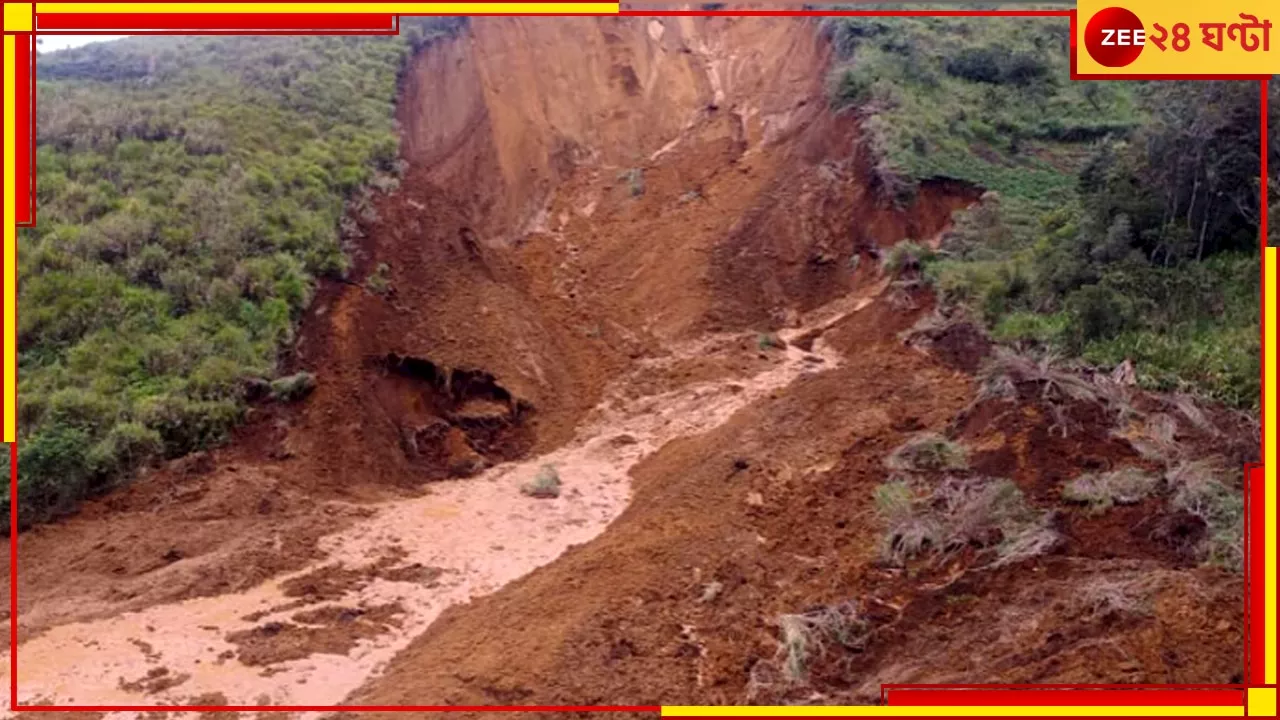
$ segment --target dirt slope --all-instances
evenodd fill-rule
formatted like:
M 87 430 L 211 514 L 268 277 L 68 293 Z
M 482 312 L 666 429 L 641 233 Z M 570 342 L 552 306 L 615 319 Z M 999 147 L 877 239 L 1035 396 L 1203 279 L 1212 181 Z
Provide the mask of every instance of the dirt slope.
M 822 83 L 830 51 L 811 21 L 777 18 L 485 18 L 419 54 L 405 75 L 399 111 L 407 173 L 362 219 L 351 281 L 322 286 L 290 363 L 316 373 L 319 387 L 301 404 L 262 407 L 229 447 L 159 469 L 73 517 L 22 536 L 19 566 L 24 697 L 81 701 L 337 703 L 621 703 L 866 701 L 884 680 L 1225 682 L 1239 667 L 1239 581 L 1202 568 L 1148 527 L 1197 532 L 1156 507 L 1123 508 L 1102 520 L 1058 506 L 1060 485 L 1083 470 L 1141 462 L 1132 444 L 1114 435 L 1110 417 L 1086 406 L 1066 439 L 1054 432 L 1059 418 L 1029 395 L 1006 405 L 973 405 L 972 373 L 990 347 L 972 332 L 943 337 L 925 354 L 900 339 L 933 301 L 881 278 L 871 248 L 935 236 L 978 191 L 939 181 L 924 184 L 912 207 L 892 208 L 870 191 L 855 118 L 829 112 Z M 920 430 L 946 431 L 979 449 L 974 471 L 1012 478 L 1038 508 L 1060 512 L 1057 554 L 990 573 L 900 573 L 876 561 L 884 528 L 872 509 L 886 454 Z M 840 653 L 814 664 L 814 685 L 795 689 L 769 676 L 781 615 L 854 599 L 877 605 L 876 638 L 852 658 Z M 1096 578 L 1141 586 L 1158 613 L 1104 618 L 1072 604 L 1072 587 Z M 551 501 L 520 492 L 546 463 L 558 467 L 563 494 Z M 1191 448 L 1222 443 L 1191 428 L 1178 437 Z
M 1083 467 L 1116 467 L 1136 460 L 1129 444 L 1108 437 L 1102 422 L 1060 439 L 1034 402 L 1003 412 L 980 411 L 957 430 L 976 447 L 975 470 L 1010 475 L 1042 507 L 1059 507 L 1067 541 L 1048 557 L 996 571 L 971 570 L 972 558 L 907 575 L 878 561 L 885 526 L 875 513 L 874 490 L 885 478 L 884 458 L 917 431 L 952 432 L 973 397 L 970 378 L 934 358 L 905 351 L 897 335 L 915 315 L 884 307 L 845 319 L 823 337 L 850 361 L 836 369 L 809 376 L 739 414 L 713 432 L 669 444 L 634 470 L 636 496 L 604 536 L 492 595 L 449 610 L 378 678 L 348 699 L 351 704 L 391 704 L 421 701 L 461 704 L 526 703 L 722 704 L 794 702 L 852 704 L 874 703 L 884 682 L 1147 683 L 1239 682 L 1242 584 L 1221 571 L 1199 569 L 1148 534 L 1163 516 L 1155 508 L 1098 519 L 1058 504 L 1057 489 Z M 811 662 L 809 683 L 795 687 L 778 678 L 778 618 L 850 602 L 866 606 L 873 638 L 851 655 L 840 648 Z M 1090 605 L 1083 588 L 1124 587 L 1154 609 L 1133 611 Z

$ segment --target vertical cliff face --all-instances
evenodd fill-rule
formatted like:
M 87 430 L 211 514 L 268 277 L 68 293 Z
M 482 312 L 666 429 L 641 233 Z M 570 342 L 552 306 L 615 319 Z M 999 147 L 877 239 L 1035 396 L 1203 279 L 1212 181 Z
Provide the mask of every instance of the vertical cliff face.
M 482 217 L 484 229 L 505 237 L 526 227 L 575 168 L 587 164 L 624 168 L 638 167 L 715 111 L 737 118 L 749 145 L 775 138 L 796 121 L 797 111 L 820 96 L 827 51 L 810 23 L 688 18 L 562 18 L 552 22 L 528 18 L 476 18 L 463 36 L 431 48 L 416 59 L 399 110 L 406 159 L 430 170 L 430 178 Z

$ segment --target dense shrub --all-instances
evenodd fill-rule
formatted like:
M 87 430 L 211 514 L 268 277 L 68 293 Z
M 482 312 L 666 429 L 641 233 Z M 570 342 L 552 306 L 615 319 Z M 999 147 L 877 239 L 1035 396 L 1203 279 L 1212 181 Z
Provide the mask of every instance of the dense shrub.
M 123 480 L 154 457 L 172 457 L 221 442 L 243 415 L 248 379 L 275 377 L 280 353 L 293 339 L 295 321 L 310 302 L 318 276 L 342 276 L 348 264 L 338 226 L 350 206 L 369 207 L 370 193 L 395 188 L 398 146 L 393 117 L 398 78 L 406 52 L 461 27 L 456 18 L 405 18 L 402 37 L 137 37 L 41 55 L 38 64 L 38 227 L 20 233 L 19 300 L 23 308 L 18 330 L 21 408 L 19 423 L 19 502 L 24 525 L 72 509 L 79 500 Z M 275 396 L 292 399 L 303 396 L 314 382 L 294 375 L 272 384 Z
M 1259 404 L 1259 270 L 1256 250 L 1261 213 L 1257 189 L 1260 109 L 1256 82 L 1068 83 L 1067 23 L 1057 19 L 849 18 L 831 19 L 826 25 L 840 58 L 831 88 L 834 105 L 857 107 L 873 166 L 869 182 L 895 201 L 915 182 L 940 176 L 970 182 L 988 191 L 977 207 L 957 212 L 938 256 L 922 260 L 944 303 L 965 304 L 990 325 L 997 340 L 1047 345 L 1104 366 L 1132 360 L 1141 383 L 1151 388 L 1194 390 L 1248 409 Z M 1267 212 L 1280 216 L 1279 179 Z M 1272 167 L 1280 167 L 1280 144 L 1272 138 Z M 1271 128 L 1279 125 L 1273 93 Z M 1271 223 L 1273 243 L 1280 223 Z
M 949 75 L 976 82 L 999 84 L 1003 83 L 1023 85 L 1042 80 L 1049 74 L 1049 61 L 1041 55 L 1030 51 L 1013 51 L 1006 47 L 990 46 L 964 47 L 956 54 L 947 58 L 944 63 L 945 70 Z
M 841 59 L 833 70 L 832 95 L 836 107 L 856 107 L 878 136 L 867 143 L 878 161 L 911 181 L 941 176 L 970 181 L 1000 192 L 1014 205 L 1053 202 L 1067 197 L 1074 178 L 1060 166 L 1078 154 L 1071 144 L 1127 132 L 1137 123 L 1132 91 L 1118 83 L 1068 82 L 1069 60 L 1067 21 L 1048 18 L 1003 19 L 848 17 L 828 20 L 825 26 Z
M 1066 297 L 1065 305 L 1070 318 L 1073 331 L 1072 339 L 1077 349 L 1082 349 L 1087 342 L 1110 338 L 1133 325 L 1135 321 L 1135 310 L 1133 301 L 1124 295 L 1109 287 L 1101 285 L 1087 285 L 1076 290 Z

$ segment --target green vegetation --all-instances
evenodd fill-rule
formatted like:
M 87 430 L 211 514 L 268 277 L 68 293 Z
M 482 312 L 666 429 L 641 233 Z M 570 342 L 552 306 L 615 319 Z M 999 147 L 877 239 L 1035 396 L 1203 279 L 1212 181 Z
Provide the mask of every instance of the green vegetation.
M 299 400 L 309 394 L 316 387 L 316 381 L 314 375 L 306 371 L 275 379 L 270 384 L 272 395 L 275 399 L 287 402 Z
M 1244 511 L 1243 495 L 1238 483 L 1232 480 L 1234 474 L 1220 457 L 1193 461 L 1178 461 L 1160 477 L 1133 467 L 1127 467 L 1108 472 L 1084 474 L 1066 483 L 1062 489 L 1062 497 L 1066 501 L 1083 505 L 1093 514 L 1104 513 L 1115 505 L 1136 504 L 1150 497 L 1159 496 L 1172 510 L 1192 516 L 1204 523 L 1205 533 L 1190 550 L 1204 562 L 1239 574 L 1243 567 Z
M 837 107 L 856 106 L 863 117 L 867 144 L 881 162 L 877 176 L 887 190 L 910 194 L 913 179 L 939 177 L 962 179 L 1027 201 L 1055 201 L 1069 198 L 1074 180 L 1064 169 L 1079 152 L 1079 143 L 1135 127 L 1139 117 L 1131 95 L 1121 83 L 1073 83 L 1069 79 L 1069 36 L 1066 19 L 1044 18 L 895 18 L 854 17 L 833 19 L 825 25 L 845 63 L 834 72 L 832 92 Z
M 520 492 L 531 497 L 542 499 L 547 499 L 559 497 L 561 490 L 561 481 L 557 469 L 552 465 L 543 465 L 533 481 L 522 486 Z
M 1082 82 L 1069 80 L 1067 22 L 1057 18 L 836 18 L 825 25 L 844 61 L 833 74 L 833 104 L 859 113 L 879 192 L 898 203 L 909 200 L 922 180 L 942 177 L 971 182 L 989 191 L 974 209 L 958 212 L 936 258 L 920 258 L 945 303 L 969 307 L 1005 342 L 1041 347 L 1107 367 L 1130 359 L 1144 387 L 1198 392 L 1240 408 L 1255 409 L 1259 401 L 1259 96 L 1257 82 Z M 1269 213 L 1280 221 L 1280 190 L 1275 191 Z M 1280 143 L 1272 142 L 1272 168 L 1280 168 Z M 1280 238 L 1274 221 L 1269 240 Z
M 930 492 L 919 492 L 907 481 L 893 480 L 878 487 L 875 496 L 877 512 L 888 527 L 882 546 L 882 558 L 895 565 L 904 566 L 912 558 L 931 554 L 934 561 L 947 558 L 963 547 L 973 547 L 985 550 L 989 561 L 986 567 L 997 567 L 1022 561 L 1050 551 L 1061 539 L 1049 526 L 1049 519 L 1029 504 L 1020 489 L 1008 479 L 968 478 L 947 478 Z
M 786 345 L 776 333 L 760 333 L 757 338 L 757 347 L 760 351 L 764 351 L 772 349 L 785 348 Z
M 909 240 L 904 240 L 892 246 L 882 259 L 882 270 L 892 277 L 897 278 L 909 273 L 919 271 L 923 263 L 933 258 L 933 253 L 928 247 Z
M 385 263 L 379 263 L 375 269 L 366 280 L 365 287 L 370 291 L 379 295 L 385 295 L 391 288 L 389 279 L 390 267 Z
M 1237 573 L 1242 572 L 1244 559 L 1243 543 L 1244 533 L 1244 503 L 1242 490 L 1237 483 L 1231 481 L 1232 473 L 1223 463 L 1212 461 L 1182 462 L 1166 474 L 1166 481 L 1173 491 L 1171 507 L 1197 517 L 1205 524 L 1206 534 L 1196 549 L 1205 562 L 1223 567 Z
M 1095 514 L 1105 512 L 1115 505 L 1125 505 L 1139 503 L 1155 490 L 1159 481 L 1156 477 L 1137 468 L 1127 467 L 1110 472 L 1085 474 L 1070 481 L 1062 488 L 1062 497 L 1068 501 L 1087 505 L 1090 511 Z
M 962 470 L 968 467 L 967 452 L 965 448 L 935 433 L 924 432 L 915 436 L 893 451 L 885 462 L 886 466 L 893 470 L 910 471 Z
M 629 194 L 633 197 L 638 197 L 644 194 L 645 190 L 644 176 L 642 168 L 631 168 L 620 173 L 618 176 L 618 181 L 625 181 L 628 185 Z
M 413 21 L 401 37 L 134 37 L 40 56 L 38 69 L 38 226 L 19 238 L 20 513 L 24 526 L 70 509 L 83 498 L 112 486 L 155 457 L 179 455 L 220 442 L 242 415 L 247 396 L 262 389 L 278 373 L 280 353 L 293 339 L 295 322 L 310 300 L 318 276 L 343 276 L 348 267 L 340 227 L 353 230 L 355 216 L 371 211 L 372 192 L 393 188 L 399 167 L 393 113 L 398 77 L 407 50 L 460 27 L 457 19 Z M 287 398 L 303 395 L 314 382 L 295 376 L 270 383 L 273 396 Z M 2 495 L 8 513 L 8 473 Z

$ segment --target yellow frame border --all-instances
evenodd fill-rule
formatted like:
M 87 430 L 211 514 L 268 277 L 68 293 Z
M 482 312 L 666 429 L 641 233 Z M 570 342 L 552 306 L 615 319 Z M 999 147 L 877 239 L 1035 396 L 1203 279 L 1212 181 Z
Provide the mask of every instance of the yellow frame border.
M 593 14 L 616 14 L 619 10 L 618 2 L 592 2 L 576 3 L 536 2 L 532 3 L 510 2 L 352 2 L 316 4 L 312 3 L 250 2 L 206 3 L 138 3 L 35 2 L 36 14 L 81 13 L 319 13 L 328 14 L 351 13 L 384 13 L 406 15 L 453 14 L 541 14 L 564 13 Z
M 197 13 L 268 12 L 434 14 L 615 14 L 620 10 L 617 2 L 583 3 L 397 3 L 393 2 L 320 4 L 304 3 L 99 3 L 45 2 L 34 3 L 35 13 L 97 12 L 102 13 Z M 1268 432 L 1263 439 L 1265 516 L 1264 635 L 1264 681 L 1271 686 L 1276 685 L 1277 599 L 1277 499 L 1276 410 L 1277 248 L 1266 248 L 1263 254 L 1264 362 L 1263 419 Z M 1241 716 L 1246 708 L 1166 707 L 883 707 L 714 707 L 664 706 L 662 713 L 668 716 L 906 716 L 997 716 L 1020 715 L 1055 716 Z M 16 239 L 14 183 L 15 177 L 15 79 L 16 37 L 5 34 L 3 42 L 3 141 L 4 145 L 3 252 L 4 319 L 3 338 L 4 384 L 3 441 L 16 441 Z M 4 3 L 4 31 L 25 32 L 32 31 L 32 3 Z M 1276 689 L 1270 688 L 1249 688 L 1247 705 L 1250 715 L 1276 715 Z
M 3 440 L 10 443 L 16 441 L 16 356 L 16 330 L 17 326 L 16 303 L 16 199 L 15 195 L 16 117 L 16 84 L 15 73 L 17 36 L 5 34 L 3 38 L 3 209 L 3 299 L 3 380 L 4 384 L 3 403 Z M 8 28 L 9 13 L 6 5 L 6 31 Z

